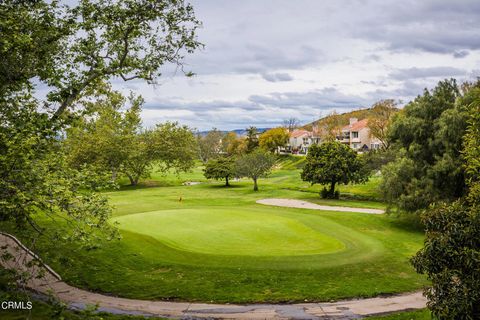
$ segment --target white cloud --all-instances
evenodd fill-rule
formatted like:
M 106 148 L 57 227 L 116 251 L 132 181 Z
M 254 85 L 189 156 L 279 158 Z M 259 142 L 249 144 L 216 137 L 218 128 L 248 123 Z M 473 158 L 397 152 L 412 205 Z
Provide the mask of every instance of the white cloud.
M 115 87 L 127 91 L 131 90 L 144 96 L 146 100 L 146 108 L 142 115 L 146 125 L 169 120 L 175 120 L 202 129 L 214 127 L 225 129 L 243 128 L 250 125 L 271 126 L 281 123 L 284 118 L 297 117 L 305 122 L 336 109 L 343 111 L 368 105 L 379 99 L 393 98 L 407 101 L 444 78 L 456 77 L 460 80 L 477 76 L 480 67 L 480 2 L 467 0 L 453 1 L 414 1 L 346 0 L 333 2 L 310 0 L 246 0 L 242 1 L 196 0 L 192 2 L 204 26 L 199 32 L 199 40 L 205 44 L 205 49 L 186 58 L 187 68 L 198 75 L 192 79 L 170 74 L 159 81 L 161 85 L 153 87 L 141 82 L 126 83 L 115 81 Z

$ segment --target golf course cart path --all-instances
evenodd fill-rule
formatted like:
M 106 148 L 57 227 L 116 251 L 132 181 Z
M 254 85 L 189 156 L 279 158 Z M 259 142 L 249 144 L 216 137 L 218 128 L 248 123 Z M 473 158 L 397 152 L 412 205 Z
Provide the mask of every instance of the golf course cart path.
M 421 292 L 417 292 L 393 296 L 349 300 L 327 303 L 269 304 L 252 304 L 246 305 L 193 303 L 181 302 L 154 301 L 120 298 L 91 292 L 71 286 L 62 281 L 61 277 L 49 267 L 42 263 L 30 263 L 42 260 L 11 235 L 0 232 L 0 246 L 2 250 L 0 264 L 7 269 L 14 269 L 20 272 L 28 272 L 31 276 L 25 285 L 29 289 L 44 295 L 51 294 L 74 309 L 82 309 L 88 306 L 97 305 L 100 311 L 122 314 L 154 316 L 178 319 L 310 319 L 357 319 L 376 314 L 382 314 L 405 310 L 425 308 L 426 301 Z
M 353 212 L 373 214 L 382 214 L 386 211 L 380 209 L 360 208 L 351 207 L 335 206 L 320 205 L 305 201 L 301 200 L 291 199 L 269 198 L 265 199 L 257 200 L 256 203 L 267 205 L 284 207 L 297 208 L 317 210 L 334 211 L 349 212 Z

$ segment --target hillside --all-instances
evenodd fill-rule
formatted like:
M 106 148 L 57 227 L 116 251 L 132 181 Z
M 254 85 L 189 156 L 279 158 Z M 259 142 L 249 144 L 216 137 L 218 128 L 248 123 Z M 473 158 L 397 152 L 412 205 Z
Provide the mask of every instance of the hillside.
M 349 118 L 356 118 L 360 120 L 367 118 L 372 115 L 375 114 L 377 107 L 371 107 L 369 108 L 361 109 L 339 114 L 335 114 L 329 115 L 313 122 L 306 124 L 302 128 L 306 130 L 312 130 L 312 127 L 315 123 L 319 127 L 323 127 L 333 118 L 338 125 L 342 126 L 349 125 Z

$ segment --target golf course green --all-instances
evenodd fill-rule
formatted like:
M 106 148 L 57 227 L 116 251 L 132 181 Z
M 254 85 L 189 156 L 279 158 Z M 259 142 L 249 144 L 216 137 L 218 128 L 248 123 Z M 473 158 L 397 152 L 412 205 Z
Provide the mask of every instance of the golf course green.
M 289 256 L 332 253 L 344 249 L 345 245 L 340 241 L 317 230 L 312 229 L 298 220 L 276 214 L 264 212 L 260 208 L 248 210 L 232 208 L 228 210 L 216 209 L 203 210 L 199 209 L 166 210 L 121 216 L 114 220 L 120 223 L 120 229 L 150 236 L 173 248 L 186 251 L 215 255 L 264 256 Z
M 257 204 L 256 200 L 268 198 L 291 198 L 327 205 L 383 209 L 385 205 L 377 200 L 379 178 L 373 178 L 366 184 L 340 187 L 345 198 L 337 200 L 321 200 L 318 194 L 321 186 L 311 186 L 300 179 L 301 157 L 282 160 L 269 178 L 259 180 L 260 191 L 254 193 L 251 180 L 232 181 L 232 187 L 224 187 L 222 182 L 208 181 L 203 177 L 201 163 L 192 172 L 178 176 L 155 174 L 143 185 L 135 187 L 124 186 L 120 189 L 106 193 L 114 207 L 111 222 L 117 224 L 122 239 L 109 241 L 100 239 L 87 249 L 79 243 L 57 242 L 45 237 L 38 240 L 36 252 L 70 284 L 90 290 L 128 298 L 235 303 L 260 302 L 328 301 L 334 299 L 372 296 L 418 290 L 428 282 L 414 271 L 408 259 L 421 247 L 423 240 L 422 230 L 405 220 L 385 215 L 276 207 Z M 51 219 L 39 217 L 38 221 L 48 230 Z M 29 236 L 27 232 L 14 231 L 20 238 Z M 201 182 L 195 185 L 185 184 L 185 180 Z

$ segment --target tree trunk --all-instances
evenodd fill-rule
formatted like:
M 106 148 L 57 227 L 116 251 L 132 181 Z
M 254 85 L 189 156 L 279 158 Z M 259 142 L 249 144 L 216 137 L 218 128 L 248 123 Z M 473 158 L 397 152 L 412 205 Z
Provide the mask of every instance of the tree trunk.
M 117 172 L 116 168 L 112 167 L 112 177 L 111 175 L 112 182 L 115 182 L 117 177 Z
M 333 199 L 334 195 L 336 181 L 332 181 L 330 185 L 330 188 L 329 193 Z
M 252 190 L 257 191 L 258 191 L 257 178 L 253 178 L 254 184 L 254 189 Z
M 226 182 L 225 186 L 228 187 L 230 186 L 229 182 L 229 178 L 227 175 L 226 180 Z
M 137 184 L 138 180 L 138 178 L 136 182 L 132 175 L 128 174 L 127 175 L 128 179 L 129 177 L 130 184 L 131 186 L 135 186 Z

